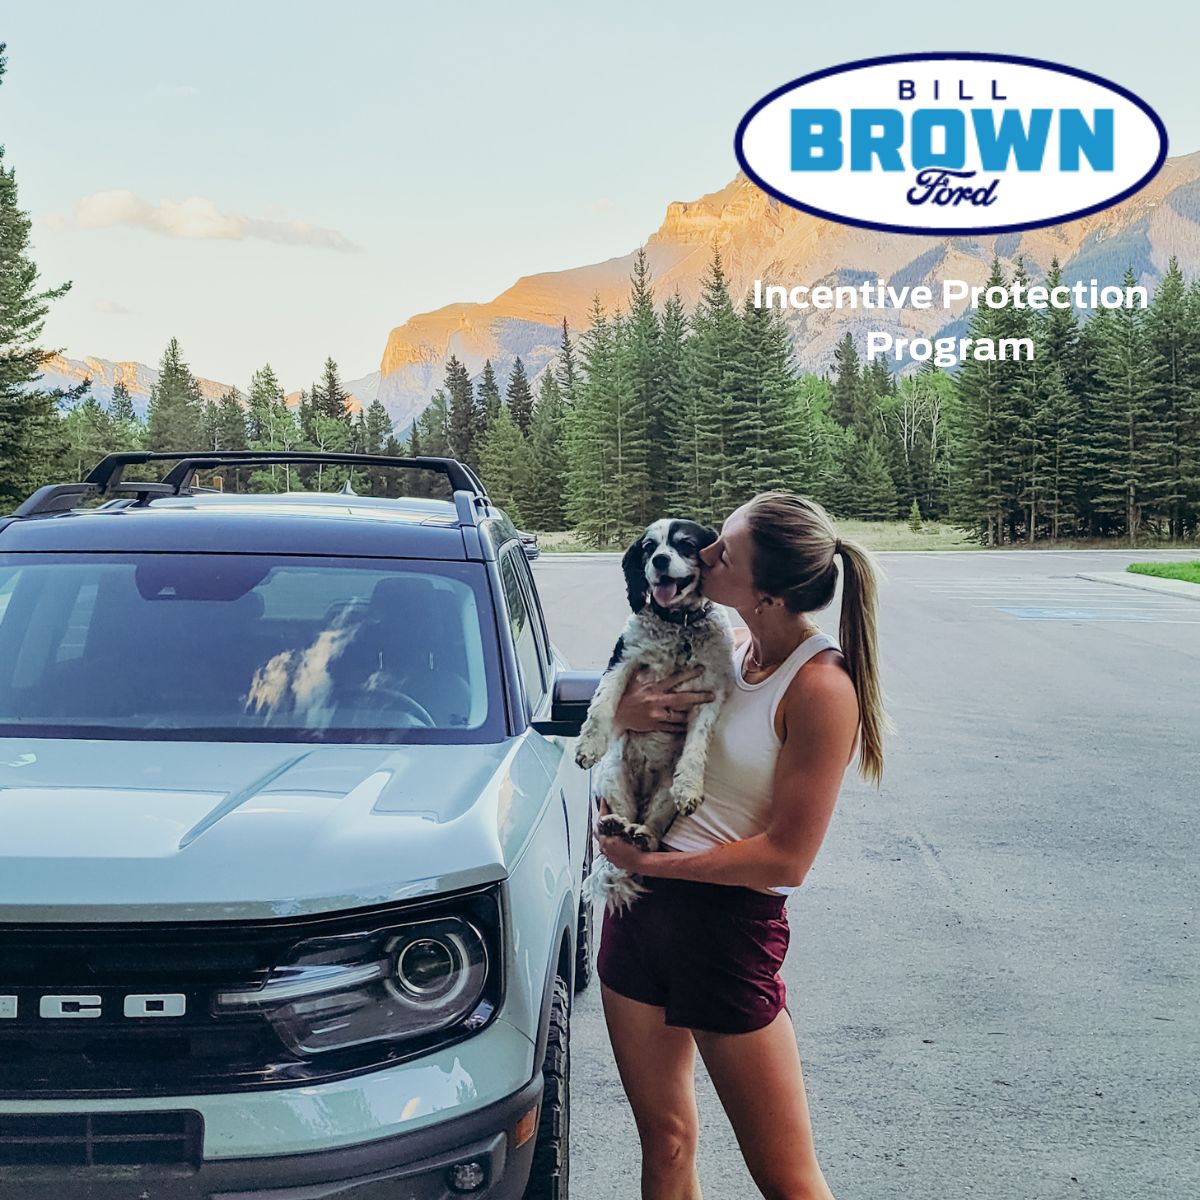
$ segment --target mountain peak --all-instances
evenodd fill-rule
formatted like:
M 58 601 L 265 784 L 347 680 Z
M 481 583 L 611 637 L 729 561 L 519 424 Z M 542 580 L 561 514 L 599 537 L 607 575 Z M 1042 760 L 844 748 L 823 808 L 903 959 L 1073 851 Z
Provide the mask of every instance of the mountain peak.
M 916 286 L 951 277 L 982 285 L 995 255 L 1010 269 L 1019 254 L 1034 275 L 1042 274 L 1056 256 L 1069 280 L 1094 277 L 1117 282 L 1129 264 L 1142 283 L 1153 284 L 1175 253 L 1186 274 L 1200 274 L 1200 154 L 1169 158 L 1151 184 L 1121 204 L 1072 222 L 1017 233 L 971 238 L 889 234 L 827 221 L 781 203 L 757 187 L 741 172 L 723 187 L 694 200 L 669 202 L 663 221 L 644 243 L 659 303 L 677 289 L 689 309 L 698 298 L 714 246 L 720 250 L 732 297 L 739 302 L 757 279 L 784 285 L 858 282 L 879 277 Z M 415 317 L 390 332 L 382 359 L 380 395 L 400 426 L 413 420 L 442 381 L 445 361 L 454 353 L 476 375 L 489 358 L 502 382 L 519 355 L 532 377 L 557 354 L 563 317 L 578 335 L 586 326 L 594 295 L 610 311 L 626 303 L 634 252 L 598 263 L 523 277 L 488 303 L 453 305 Z M 892 326 L 900 336 L 930 336 L 959 324 L 960 313 L 905 309 L 872 314 L 845 310 L 787 314 L 799 367 L 826 370 L 842 334 Z

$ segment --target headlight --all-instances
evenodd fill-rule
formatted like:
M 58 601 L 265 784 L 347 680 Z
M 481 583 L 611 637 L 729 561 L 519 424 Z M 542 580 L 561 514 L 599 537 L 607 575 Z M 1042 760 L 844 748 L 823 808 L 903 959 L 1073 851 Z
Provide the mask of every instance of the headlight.
M 460 916 L 438 916 L 373 931 L 311 939 L 297 944 L 258 988 L 218 993 L 214 1005 L 217 1016 L 251 1012 L 264 1014 L 293 1053 L 304 1056 L 385 1040 L 405 1040 L 436 1033 L 461 1022 L 469 1028 L 486 1021 L 491 1008 L 483 1001 L 488 982 L 489 952 L 486 937 L 472 921 Z

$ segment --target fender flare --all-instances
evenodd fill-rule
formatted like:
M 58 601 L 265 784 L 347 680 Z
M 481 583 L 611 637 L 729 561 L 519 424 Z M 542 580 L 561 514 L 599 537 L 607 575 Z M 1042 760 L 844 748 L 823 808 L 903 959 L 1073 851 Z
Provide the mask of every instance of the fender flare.
M 547 966 L 535 1048 L 535 1075 L 540 1075 L 548 1041 L 550 1016 L 552 1009 L 555 977 L 560 973 L 560 948 L 565 932 L 567 939 L 564 976 L 568 986 L 568 995 L 574 996 L 574 973 L 577 914 L 576 906 L 572 906 L 572 892 L 564 895 L 557 918 L 553 926 L 553 938 Z

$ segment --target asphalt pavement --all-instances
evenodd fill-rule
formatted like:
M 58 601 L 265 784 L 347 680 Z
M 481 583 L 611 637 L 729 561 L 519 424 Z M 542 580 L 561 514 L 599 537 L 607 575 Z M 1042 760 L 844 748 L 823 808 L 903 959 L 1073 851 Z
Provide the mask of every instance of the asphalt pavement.
M 1200 893 L 1200 604 L 1185 596 L 1124 588 L 1079 575 L 1121 572 L 1130 561 L 1195 559 L 1195 552 L 1000 552 L 882 553 L 880 641 L 884 687 L 897 732 L 887 740 L 884 784 L 877 792 L 849 769 L 825 844 L 805 883 L 788 901 L 792 943 L 784 970 L 822 1167 L 838 1200 L 1158 1200 L 1200 1197 L 1200 1118 L 1196 1065 L 1200 1043 L 1196 900 Z M 637 1197 L 638 1141 L 608 1046 L 597 982 L 578 1001 L 573 1022 L 573 1188 L 585 1200 Z M 555 642 L 576 666 L 604 665 L 627 614 L 618 555 L 544 556 L 534 565 Z M 708 1200 L 756 1196 L 719 1101 L 699 1064 L 700 1176 Z M 817 621 L 836 633 L 838 599 Z

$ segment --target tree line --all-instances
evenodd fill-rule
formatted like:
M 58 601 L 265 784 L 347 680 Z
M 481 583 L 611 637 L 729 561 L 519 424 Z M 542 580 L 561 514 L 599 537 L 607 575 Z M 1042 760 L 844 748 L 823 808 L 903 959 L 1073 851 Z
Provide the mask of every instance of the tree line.
M 976 309 L 968 325 L 971 338 L 1030 337 L 1036 352 L 1029 361 L 966 361 L 953 375 L 925 362 L 915 374 L 896 378 L 882 359 L 863 364 L 850 333 L 841 338 L 827 374 L 797 373 L 784 318 L 747 300 L 735 306 L 717 250 L 690 314 L 676 292 L 658 309 L 644 251 L 635 256 L 627 305 L 609 313 L 595 300 L 577 351 L 564 321 L 560 354 L 540 377 L 535 401 L 519 359 L 502 400 L 489 363 L 474 394 L 464 367 L 452 359 L 445 382 L 418 423 L 413 443 L 474 462 L 499 500 L 543 530 L 570 527 L 592 545 L 616 545 L 661 513 L 684 513 L 713 524 L 758 491 L 781 487 L 816 497 L 837 517 L 870 520 L 948 521 L 987 546 L 1075 538 L 1159 537 L 1187 541 L 1200 535 L 1200 282 L 1187 283 L 1173 257 L 1146 308 L 1102 309 L 1083 322 L 1072 309 Z M 1044 282 L 1059 287 L 1063 272 L 1055 259 Z M 996 259 L 987 286 L 1009 283 Z M 1030 278 L 1019 260 L 1013 277 L 1028 286 Z

